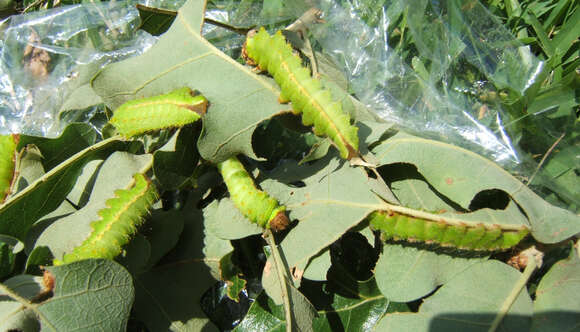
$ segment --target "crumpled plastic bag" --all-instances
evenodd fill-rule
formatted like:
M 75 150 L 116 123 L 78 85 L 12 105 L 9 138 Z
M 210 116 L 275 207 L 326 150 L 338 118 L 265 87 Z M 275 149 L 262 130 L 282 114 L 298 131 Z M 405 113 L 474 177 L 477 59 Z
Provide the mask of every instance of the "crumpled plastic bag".
M 366 7 L 354 0 L 351 6 L 342 6 L 333 1 L 322 1 L 327 24 L 312 27 L 312 31 L 326 53 L 331 54 L 335 61 L 344 67 L 353 91 L 358 98 L 382 118 L 416 134 L 440 139 L 479 152 L 506 166 L 513 166 L 521 163 L 521 158 L 505 128 L 507 116 L 500 104 L 490 100 L 505 92 L 522 95 L 536 80 L 542 69 L 543 64 L 477 1 L 431 1 L 423 0 L 410 2 L 398 0 L 388 1 L 383 10 Z M 389 26 L 403 15 L 418 53 L 412 60 L 412 68 L 403 61 L 405 54 L 399 54 L 387 45 Z
M 298 0 L 294 1 L 272 0 L 263 2 L 227 0 L 208 6 L 205 17 L 240 28 L 255 26 L 285 26 L 313 7 L 323 10 L 325 23 L 308 26 L 315 49 L 333 61 L 353 94 L 381 118 L 419 136 L 441 140 L 466 148 L 492 159 L 514 174 L 538 185 L 544 197 L 556 193 L 567 202 L 580 206 L 580 200 L 573 190 L 566 190 L 554 177 L 563 172 L 558 166 L 545 175 L 528 153 L 521 148 L 523 117 L 535 117 L 534 128 L 546 137 L 559 137 L 559 131 L 541 117 L 544 108 L 532 114 L 511 114 L 505 105 L 515 102 L 540 83 L 544 63 L 538 59 L 508 31 L 479 1 L 387 0 L 362 1 L 358 0 Z M 75 101 L 87 99 L 87 105 L 98 104 L 98 99 L 87 84 L 92 75 L 106 63 L 142 53 L 155 42 L 154 38 L 137 29 L 139 25 L 138 13 L 131 5 L 119 3 L 81 5 L 15 17 L 0 27 L 4 37 L 0 47 L 0 133 L 19 132 L 48 136 L 56 136 L 66 123 L 73 120 L 88 121 L 96 108 L 80 113 L 83 118 L 65 118 L 66 109 L 82 109 Z M 202 35 L 231 57 L 238 58 L 245 36 L 206 22 Z M 407 47 L 391 48 L 392 38 L 403 19 L 405 28 L 399 37 L 403 43 L 403 33 L 412 35 L 414 51 L 406 53 Z M 139 0 L 140 5 L 175 10 L 185 1 Z M 561 151 L 573 149 L 573 143 L 564 140 L 558 144 Z M 573 158 L 580 164 L 576 155 L 572 150 L 559 159 Z M 566 166 L 568 177 L 575 178 L 573 166 Z
M 526 99 L 542 83 L 544 64 L 477 0 L 464 1 L 458 0 L 443 1 L 427 0 L 408 1 L 402 0 L 322 0 L 318 1 L 300 0 L 293 1 L 271 0 L 264 3 L 260 10 L 250 10 L 229 5 L 228 1 L 221 2 L 223 9 L 210 11 L 211 17 L 233 25 L 250 22 L 258 26 L 282 26 L 284 21 L 290 23 L 308 10 L 314 7 L 322 10 L 324 23 L 308 25 L 310 37 L 318 54 L 331 59 L 344 76 L 340 79 L 357 98 L 382 119 L 418 136 L 440 140 L 469 149 L 495 161 L 513 174 L 521 178 L 542 196 L 555 204 L 574 210 L 580 206 L 580 199 L 573 183 L 577 183 L 580 166 L 574 135 L 563 135 L 565 129 L 547 115 L 550 110 L 531 103 L 532 108 L 510 107 Z M 543 138 L 541 153 L 546 153 L 554 142 L 558 143 L 558 152 L 544 164 L 538 164 L 524 144 L 529 144 L 529 125 L 535 136 Z M 217 40 L 224 45 L 231 45 L 223 28 L 211 27 L 204 36 Z M 393 40 L 405 41 L 405 34 L 410 35 L 413 44 L 392 48 Z M 233 32 L 230 39 L 238 40 L 237 45 L 244 43 Z M 236 50 L 226 47 L 228 54 L 236 55 Z M 397 30 L 401 24 L 405 27 L 404 31 Z
M 91 99 L 94 103 L 98 102 L 98 96 L 90 93 L 90 89 L 82 90 L 97 70 L 108 63 L 144 53 L 157 39 L 138 29 L 140 25 L 139 13 L 134 6 L 126 2 L 104 2 L 102 3 L 86 3 L 13 16 L 4 21 L 0 27 L 2 38 L 0 46 L 0 134 L 19 133 L 53 137 L 60 133 L 67 121 L 62 121 L 62 109 L 70 96 L 77 92 L 87 93 L 85 99 Z M 89 111 L 85 116 L 85 120 L 89 118 L 93 112 Z

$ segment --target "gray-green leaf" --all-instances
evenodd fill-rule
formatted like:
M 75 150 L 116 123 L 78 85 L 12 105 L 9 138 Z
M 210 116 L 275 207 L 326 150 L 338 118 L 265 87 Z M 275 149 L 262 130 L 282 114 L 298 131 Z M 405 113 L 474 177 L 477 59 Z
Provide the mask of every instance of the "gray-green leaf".
M 279 104 L 277 100 L 279 94 L 277 88 L 269 81 L 262 78 L 217 49 L 200 35 L 204 15 L 205 1 L 190 0 L 181 8 L 170 29 L 160 37 L 157 43 L 143 55 L 109 65 L 98 74 L 93 81 L 93 88 L 103 99 L 110 108 L 114 109 L 126 101 L 132 99 L 158 95 L 185 86 L 198 90 L 210 101 L 211 105 L 204 119 L 204 129 L 198 144 L 200 154 L 205 159 L 214 162 L 222 161 L 233 155 L 242 153 L 256 159 L 251 144 L 252 133 L 259 123 L 288 107 Z
M 466 209 L 476 194 L 484 190 L 493 189 L 503 190 L 514 199 L 526 214 L 531 225 L 531 232 L 535 239 L 544 243 L 553 243 L 561 241 L 575 234 L 580 232 L 580 217 L 568 211 L 550 204 L 542 199 L 526 186 L 496 164 L 470 151 L 448 144 L 436 141 L 419 138 L 404 133 L 400 133 L 380 144 L 374 151 L 381 164 L 400 163 L 409 163 L 415 165 L 418 170 L 435 189 L 461 206 Z
M 520 278 L 520 273 L 511 267 L 498 261 L 486 261 L 472 266 L 458 275 L 425 300 L 421 306 L 418 313 L 405 313 L 387 314 L 379 323 L 376 328 L 377 331 L 422 331 L 436 332 L 457 331 L 484 332 L 488 330 L 506 298 Z M 498 331 L 529 331 L 531 325 L 532 301 L 525 288 L 520 293 L 499 326 Z
M 556 263 L 541 280 L 536 291 L 536 299 L 534 303 L 534 316 L 532 322 L 532 332 L 565 331 L 574 331 L 580 329 L 580 297 L 577 296 L 580 294 L 580 259 L 578 256 L 578 251 L 574 248 L 571 252 L 569 257 Z

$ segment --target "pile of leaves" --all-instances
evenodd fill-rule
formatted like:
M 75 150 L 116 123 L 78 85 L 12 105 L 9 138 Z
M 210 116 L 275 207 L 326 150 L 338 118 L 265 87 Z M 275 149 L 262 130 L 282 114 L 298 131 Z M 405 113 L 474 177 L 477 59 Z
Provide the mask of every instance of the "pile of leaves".
M 159 95 L 187 86 L 206 96 L 210 106 L 200 122 L 127 139 L 117 135 L 112 125 L 96 126 L 104 115 L 97 115 L 92 124 L 72 123 L 56 139 L 14 134 L 0 138 L 0 331 L 74 330 L 197 331 L 205 330 L 402 331 L 572 330 L 580 321 L 579 287 L 580 255 L 575 236 L 580 232 L 580 217 L 569 210 L 551 204 L 498 165 L 470 151 L 438 141 L 413 136 L 379 120 L 327 74 L 325 84 L 358 126 L 360 163 L 343 160 L 329 139 L 316 136 L 290 112 L 291 106 L 277 102 L 281 91 L 272 79 L 222 52 L 201 35 L 206 2 L 190 0 L 174 15 L 141 8 L 150 28 L 167 29 L 152 48 L 142 55 L 103 67 L 74 97 L 79 103 L 99 100 L 112 112 L 129 100 Z M 531 234 L 515 248 L 501 252 L 473 251 L 409 241 L 386 240 L 370 226 L 367 218 L 373 211 L 396 209 L 419 216 L 427 212 L 446 214 L 466 223 L 477 221 L 507 227 L 516 225 L 528 228 Z M 149 176 L 159 197 L 134 236 L 115 259 L 85 259 L 59 265 L 53 264 L 84 242 L 113 199 L 135 182 L 135 173 Z M 291 224 L 286 230 L 273 234 L 248 221 L 233 204 L 215 164 L 238 155 L 259 186 L 286 207 Z M 561 62 L 548 61 L 557 72 L 537 96 L 554 103 L 551 94 L 569 90 L 565 78 L 577 82 L 577 73 L 567 69 L 579 60 L 539 32 L 539 43 L 548 56 L 559 54 Z M 569 11 L 578 16 L 577 6 L 557 4 L 539 14 Z M 578 183 L 573 170 L 565 175 Z M 529 15 L 533 28 L 541 30 Z

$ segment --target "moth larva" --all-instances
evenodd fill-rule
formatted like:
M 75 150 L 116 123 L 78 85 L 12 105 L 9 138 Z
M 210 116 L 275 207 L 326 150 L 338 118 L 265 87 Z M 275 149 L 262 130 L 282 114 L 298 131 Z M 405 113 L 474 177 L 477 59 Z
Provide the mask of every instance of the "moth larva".
M 309 126 L 313 124 L 313 130 L 316 135 L 329 137 L 337 148 L 342 158 L 350 159 L 358 154 L 358 128 L 350 123 L 350 116 L 343 111 L 341 102 L 332 99 L 330 91 L 324 88 L 319 80 L 311 77 L 309 70 L 302 65 L 300 58 L 293 53 L 291 48 L 280 31 L 271 36 L 262 27 L 259 32 L 247 38 L 244 50 L 246 55 L 263 70 L 267 70 L 274 78 L 281 89 L 280 100 L 291 100 L 294 113 L 302 115 L 302 123 Z
M 129 242 L 131 236 L 136 232 L 137 228 L 142 222 L 149 209 L 156 200 L 158 196 L 154 185 L 142 174 L 138 173 L 134 175 L 134 182 L 126 189 L 120 189 L 115 192 L 115 197 L 106 201 L 107 207 L 99 211 L 100 219 L 92 222 L 91 225 L 92 231 L 80 246 L 76 247 L 72 252 L 65 254 L 61 260 L 55 259 L 54 264 L 59 265 L 90 258 L 102 258 L 113 259 L 122 252 L 122 247 Z
M 435 243 L 444 247 L 450 246 L 468 250 L 503 250 L 508 249 L 516 245 L 529 233 L 529 229 L 523 226 L 475 223 L 466 222 L 461 224 L 455 224 L 447 223 L 443 217 L 438 220 L 431 220 L 414 217 L 392 211 L 374 211 L 368 218 L 372 228 L 381 232 L 381 239 L 386 240 L 390 239 L 416 242 Z
M 230 196 L 234 204 L 247 219 L 263 228 L 268 227 L 275 231 L 279 231 L 284 229 L 288 226 L 289 221 L 285 213 L 286 207 L 280 205 L 277 200 L 270 196 L 265 192 L 258 189 L 240 161 L 235 156 L 217 164 L 218 169 L 222 176 L 230 194 Z
M 185 87 L 166 94 L 140 99 L 128 101 L 115 110 L 110 122 L 122 136 L 130 137 L 151 131 L 174 127 L 178 127 L 195 122 L 201 118 L 205 113 L 207 109 L 208 103 L 207 99 L 201 95 L 195 95 L 190 88 Z
M 11 187 L 13 181 L 16 161 L 16 150 L 19 139 L 19 135 L 0 135 L 0 205 L 10 193 Z

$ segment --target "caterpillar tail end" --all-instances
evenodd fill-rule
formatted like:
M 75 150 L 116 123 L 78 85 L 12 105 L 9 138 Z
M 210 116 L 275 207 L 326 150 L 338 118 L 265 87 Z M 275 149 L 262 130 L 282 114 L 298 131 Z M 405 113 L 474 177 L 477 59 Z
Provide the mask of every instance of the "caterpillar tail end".
M 270 228 L 275 232 L 283 231 L 283 230 L 287 228 L 290 222 L 284 210 L 280 210 L 269 223 Z
M 354 158 L 359 156 L 358 147 L 358 146 L 355 147 L 351 145 L 347 145 L 346 149 L 346 153 L 342 152 L 344 151 L 340 151 L 341 153 L 341 155 L 344 159 L 351 160 Z

